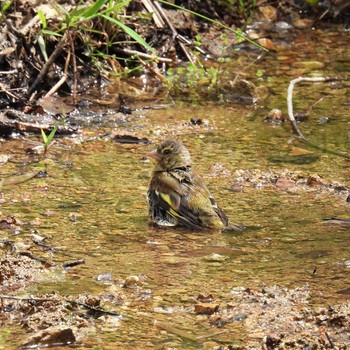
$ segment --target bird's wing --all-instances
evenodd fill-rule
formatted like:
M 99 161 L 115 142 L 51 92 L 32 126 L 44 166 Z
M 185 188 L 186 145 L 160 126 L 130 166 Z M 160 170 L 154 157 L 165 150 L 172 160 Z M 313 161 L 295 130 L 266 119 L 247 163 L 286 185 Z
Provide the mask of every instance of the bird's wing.
M 204 225 L 208 227 L 212 225 L 216 227 L 226 226 L 227 218 L 218 206 L 208 190 L 199 177 L 185 171 L 177 170 L 179 171 L 165 172 L 160 173 L 155 176 L 149 192 L 149 199 L 151 195 L 157 209 L 162 212 L 163 216 L 169 216 L 174 219 L 180 224 L 189 228 L 196 229 L 201 229 Z
M 188 206 L 184 205 L 183 197 L 181 197 L 176 194 L 167 194 L 160 192 L 159 195 L 159 206 L 163 208 L 169 216 L 173 218 L 180 224 L 189 228 L 194 229 L 199 229 L 203 227 L 201 221 L 197 215 L 189 210 Z

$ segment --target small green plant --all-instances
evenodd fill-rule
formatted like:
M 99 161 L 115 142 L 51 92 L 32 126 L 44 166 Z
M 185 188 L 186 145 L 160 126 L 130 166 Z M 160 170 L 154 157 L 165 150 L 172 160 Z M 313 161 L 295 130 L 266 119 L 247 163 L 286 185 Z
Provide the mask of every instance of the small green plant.
M 36 36 L 37 41 L 39 45 L 40 49 L 45 61 L 47 61 L 48 57 L 46 47 L 46 43 L 44 37 L 46 35 L 50 35 L 60 37 L 63 35 L 57 32 L 53 31 L 47 29 L 48 23 L 46 18 L 44 12 L 39 9 L 37 9 L 37 14 L 40 20 L 41 24 L 41 28 L 37 35 Z
M 258 69 L 256 73 L 256 75 L 258 78 L 258 80 L 263 80 L 264 72 L 262 70 Z
M 256 75 L 259 81 L 265 81 L 269 82 L 271 81 L 271 77 L 267 76 L 268 77 L 264 77 L 264 71 L 260 69 L 259 68 L 256 72 Z
M 202 44 L 202 36 L 200 35 L 196 35 L 194 39 L 194 45 L 198 47 L 200 47 Z
M 213 23 L 230 32 L 234 33 L 237 37 L 250 43 L 264 51 L 269 51 L 260 45 L 255 42 L 244 35 L 241 30 L 234 30 L 218 21 L 208 17 L 196 12 L 192 11 L 168 1 L 164 0 L 157 0 L 161 3 L 168 5 L 186 12 L 203 19 L 209 22 Z M 239 0 L 239 5 L 238 3 L 239 8 L 243 11 L 244 16 L 251 17 L 257 6 L 256 0 L 252 0 L 252 3 L 246 2 L 243 0 Z M 248 10 L 250 11 L 248 14 Z
M 5 1 L 1 4 L 0 11 L 0 19 L 4 17 L 5 13 L 10 7 L 12 3 L 12 0 L 8 0 L 10 1 Z
M 150 52 L 155 51 L 143 38 L 132 29 L 118 20 L 120 12 L 129 4 L 131 0 L 98 0 L 89 4 L 83 4 L 69 10 L 55 1 L 50 2 L 50 6 L 57 14 L 57 20 L 53 20 L 49 23 L 43 11 L 37 9 L 37 13 L 41 23 L 41 28 L 37 35 L 37 41 L 45 61 L 48 59 L 46 44 L 46 36 L 57 36 L 62 37 L 68 33 L 68 39 L 74 41 L 77 36 L 84 42 L 87 53 L 90 57 L 95 56 L 94 63 L 98 66 L 98 55 L 102 60 L 107 61 L 111 56 L 108 52 L 110 46 L 115 44 L 114 39 L 118 32 L 118 29 L 125 32 L 132 40 L 142 46 Z M 102 37 L 105 44 L 104 51 L 95 44 L 99 41 L 95 37 Z M 101 57 L 101 52 L 105 53 Z M 96 39 L 92 40 L 93 36 Z
M 250 1 L 243 0 L 239 0 L 238 3 L 238 5 L 239 11 L 244 18 L 245 18 L 246 22 L 251 22 L 253 16 L 255 11 L 256 11 L 257 5 L 256 0 Z
M 188 63 L 185 67 L 181 67 L 176 70 L 170 68 L 167 72 L 168 86 L 174 95 L 188 94 L 185 92 L 187 91 L 193 98 L 208 95 L 208 93 L 216 96 L 215 92 L 220 82 L 221 69 L 213 66 L 207 68 L 202 65 L 200 61 L 197 61 L 196 64 L 192 64 Z
M 45 131 L 42 129 L 41 128 L 41 133 L 44 144 L 44 154 L 46 154 L 48 149 L 52 144 L 53 139 L 57 131 L 58 127 L 56 125 L 49 134 L 50 135 L 46 135 Z

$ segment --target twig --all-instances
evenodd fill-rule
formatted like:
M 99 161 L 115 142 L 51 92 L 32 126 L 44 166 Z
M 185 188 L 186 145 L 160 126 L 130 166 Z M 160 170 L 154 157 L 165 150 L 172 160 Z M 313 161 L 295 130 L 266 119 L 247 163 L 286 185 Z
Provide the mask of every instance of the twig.
M 35 261 L 39 262 L 47 267 L 52 267 L 55 265 L 47 260 L 40 258 L 36 257 L 32 254 L 29 252 L 21 252 L 17 254 L 21 256 L 25 256 Z
M 311 104 L 309 108 L 305 113 L 307 116 L 311 111 L 316 105 L 317 104 L 323 101 L 326 97 L 327 96 L 323 96 L 319 98 L 316 101 Z
M 69 38 L 71 50 L 72 55 L 71 55 L 73 66 L 73 83 L 72 100 L 74 105 L 76 104 L 77 98 L 77 68 L 75 52 L 74 40 L 75 34 L 75 32 L 73 36 L 71 32 L 69 32 Z
M 19 115 L 18 111 L 8 110 L 6 111 L 7 116 L 0 114 L 0 128 L 7 130 L 15 130 L 21 132 L 27 132 L 40 133 L 42 128 L 45 131 L 52 131 L 52 125 L 48 124 L 44 124 L 32 123 L 19 121 L 10 117 Z M 57 132 L 59 134 L 65 134 L 70 135 L 78 132 L 78 128 L 66 125 L 59 125 Z
M 331 347 L 331 348 L 335 348 L 335 346 L 333 342 L 328 333 L 329 332 L 325 332 L 325 334 L 329 343 Z
M 48 245 L 45 244 L 38 240 L 34 238 L 32 238 L 33 243 L 42 248 L 46 251 L 48 251 L 55 252 L 57 249 Z
M 80 259 L 78 260 L 72 261 L 64 263 L 62 265 L 63 268 L 73 267 L 78 265 L 86 263 L 84 259 Z
M 153 19 L 157 28 L 164 28 L 165 24 L 161 16 L 157 11 L 157 10 L 151 0 L 141 0 L 141 1 L 146 8 L 148 12 L 152 14 Z
M 61 78 L 47 93 L 44 97 L 48 97 L 54 94 L 67 79 L 68 75 L 68 71 L 69 63 L 71 55 L 70 50 L 67 55 L 65 64 L 63 76 Z
M 49 97 L 55 93 L 67 79 L 67 75 L 65 73 L 58 82 L 46 93 L 44 97 Z
M 155 76 L 162 81 L 166 81 L 167 79 L 160 73 L 155 69 L 148 63 L 144 61 L 139 57 L 138 58 L 138 59 L 140 62 L 142 66 L 143 66 L 149 71 L 155 75 L 153 76 Z
M 0 74 L 3 75 L 13 74 L 17 73 L 17 69 L 12 69 L 14 70 L 4 71 L 0 71 Z
M 155 7 L 170 29 L 173 33 L 173 35 L 174 39 L 178 40 L 178 43 L 188 60 L 189 60 L 193 65 L 195 61 L 187 50 L 183 42 L 179 40 L 179 35 L 177 31 L 174 27 L 169 19 L 163 10 L 160 4 L 155 0 L 153 0 L 153 3 Z
M 166 58 L 158 57 L 154 55 L 151 55 L 134 50 L 123 48 L 125 49 L 118 49 L 119 52 L 124 53 L 130 55 L 135 55 L 143 58 L 150 59 L 154 59 L 157 61 L 167 63 L 172 63 L 173 61 L 172 59 Z
M 9 91 L 10 90 L 5 89 L 1 89 L 0 92 L 5 92 L 5 93 L 13 98 L 18 100 L 20 98 L 18 97 Z
M 73 306 L 76 305 L 81 306 L 87 309 L 95 312 L 104 314 L 109 315 L 121 317 L 121 314 L 111 311 L 105 310 L 101 308 L 96 307 L 80 302 L 75 301 L 75 300 L 64 299 L 58 300 L 60 299 L 48 298 L 43 298 L 25 297 L 21 297 L 6 295 L 1 295 L 0 293 L 0 300 L 3 299 L 7 299 L 21 301 L 28 301 L 41 302 L 52 301 L 52 302 L 56 301 L 60 301 L 72 304 Z
M 322 77 L 298 77 L 298 78 L 291 80 L 288 87 L 287 101 L 288 115 L 293 131 L 299 136 L 301 140 L 305 142 L 309 145 L 314 148 L 322 151 L 328 153 L 342 157 L 349 160 L 350 156 L 319 146 L 309 141 L 303 134 L 299 128 L 295 119 L 293 112 L 293 104 L 292 99 L 293 91 L 295 84 L 302 81 L 319 82 L 324 82 L 342 80 L 344 80 L 340 78 Z
M 295 84 L 301 82 L 301 81 L 322 82 L 326 81 L 330 78 L 318 77 L 311 78 L 309 77 L 299 77 L 290 81 L 288 89 L 287 100 L 288 116 L 292 126 L 293 130 L 300 138 L 305 139 L 307 139 L 305 137 L 299 128 L 295 119 L 293 112 L 293 104 L 292 99 L 293 91 Z
M 23 37 L 27 35 L 27 34 L 30 30 L 30 29 L 36 25 L 36 23 L 40 21 L 39 15 L 35 15 L 33 18 L 20 29 L 19 32 Z
M 119 313 L 117 313 L 113 311 L 104 310 L 104 309 L 97 307 L 91 306 L 87 304 L 75 301 L 67 300 L 63 300 L 66 302 L 68 302 L 72 304 L 72 305 L 77 304 L 75 305 L 81 306 L 94 312 L 108 315 L 120 317 L 123 316 Z
M 31 94 L 45 77 L 49 70 L 51 66 L 62 52 L 64 47 L 66 43 L 67 36 L 66 32 L 63 37 L 61 39 L 59 43 L 54 51 L 50 56 L 48 60 L 43 66 L 40 72 L 32 85 L 28 90 L 28 94 Z
M 20 297 L 8 295 L 0 295 L 0 299 L 7 299 L 21 301 L 54 301 L 54 299 L 52 298 L 42 298 L 24 297 Z

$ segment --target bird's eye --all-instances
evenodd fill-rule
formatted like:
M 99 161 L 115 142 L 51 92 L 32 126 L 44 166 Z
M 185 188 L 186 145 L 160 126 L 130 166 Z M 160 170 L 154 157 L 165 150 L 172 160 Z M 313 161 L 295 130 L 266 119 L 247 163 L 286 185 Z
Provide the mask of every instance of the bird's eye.
M 167 148 L 163 149 L 162 153 L 165 155 L 169 155 L 171 153 L 171 149 L 170 148 Z

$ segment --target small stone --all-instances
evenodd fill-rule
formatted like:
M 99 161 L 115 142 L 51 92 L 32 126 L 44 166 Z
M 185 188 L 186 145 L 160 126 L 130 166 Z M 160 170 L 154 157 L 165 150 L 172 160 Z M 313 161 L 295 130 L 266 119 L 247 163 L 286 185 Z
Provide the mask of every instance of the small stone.
M 191 124 L 196 125 L 201 125 L 203 124 L 203 120 L 201 118 L 197 117 L 193 117 L 190 119 L 191 123 Z
M 330 122 L 330 118 L 327 116 L 323 116 L 319 118 L 317 122 L 319 124 L 323 124 L 329 122 Z
M 219 310 L 219 304 L 209 303 L 199 303 L 195 305 L 195 311 L 198 315 L 199 314 L 211 315 Z
M 306 18 L 304 19 L 296 19 L 293 23 L 294 27 L 299 29 L 310 28 L 312 26 L 313 22 L 312 20 Z
M 208 256 L 204 257 L 204 260 L 210 262 L 221 262 L 226 260 L 228 258 L 224 256 L 216 253 L 214 253 Z
M 208 303 L 214 300 L 214 298 L 212 294 L 213 293 L 205 292 L 204 293 L 200 293 L 197 298 L 197 300 L 201 302 L 202 303 Z
M 266 122 L 275 123 L 279 123 L 279 124 L 284 122 L 285 121 L 285 117 L 283 115 L 282 111 L 279 109 L 273 109 L 265 116 L 264 121 Z
M 288 23 L 284 21 L 279 21 L 275 23 L 274 26 L 277 31 L 281 30 L 285 30 L 292 29 L 292 26 Z
M 261 6 L 260 8 L 259 6 L 259 11 L 264 19 L 266 19 L 273 22 L 277 19 L 277 10 L 275 7 L 271 6 Z
M 54 326 L 40 331 L 32 335 L 23 343 L 21 347 L 26 348 L 41 348 L 62 346 L 72 344 L 76 342 L 76 338 L 71 328 L 60 326 Z
M 125 281 L 123 286 L 127 288 L 132 288 L 137 286 L 141 284 L 139 277 L 137 276 L 128 276 L 125 280 Z
M 3 165 L 8 162 L 10 158 L 9 155 L 4 154 L 0 154 L 0 166 Z
M 257 41 L 259 45 L 260 45 L 265 48 L 269 50 L 273 50 L 276 49 L 275 45 L 272 40 L 271 40 L 267 38 L 259 38 Z
M 279 335 L 273 334 L 269 334 L 263 338 L 263 343 L 266 344 L 267 348 L 269 349 L 273 349 L 278 346 L 281 341 L 281 337 Z
M 112 274 L 107 272 L 108 273 L 103 273 L 101 274 L 96 277 L 96 281 L 101 282 L 112 281 Z

